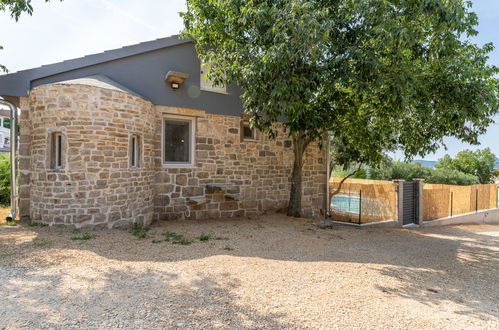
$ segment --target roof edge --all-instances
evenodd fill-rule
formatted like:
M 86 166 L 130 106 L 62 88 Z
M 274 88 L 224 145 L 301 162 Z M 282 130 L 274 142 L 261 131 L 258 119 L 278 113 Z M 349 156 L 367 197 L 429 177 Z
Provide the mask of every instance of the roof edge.
M 0 88 L 5 87 L 3 82 L 7 83 L 10 80 L 31 81 L 43 78 L 57 74 L 103 63 L 112 61 L 153 51 L 192 42 L 190 39 L 181 39 L 179 34 L 173 36 L 157 39 L 106 51 L 78 58 L 63 61 L 34 68 L 19 71 L 0 76 Z M 20 97 L 25 95 L 16 95 Z

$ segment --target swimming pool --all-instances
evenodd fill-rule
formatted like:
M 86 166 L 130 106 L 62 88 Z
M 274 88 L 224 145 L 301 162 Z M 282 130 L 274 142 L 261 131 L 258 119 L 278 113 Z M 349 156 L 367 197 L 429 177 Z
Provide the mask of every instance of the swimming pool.
M 331 206 L 332 210 L 339 212 L 350 213 L 354 213 L 358 214 L 360 209 L 360 198 L 355 196 L 335 195 L 331 200 Z

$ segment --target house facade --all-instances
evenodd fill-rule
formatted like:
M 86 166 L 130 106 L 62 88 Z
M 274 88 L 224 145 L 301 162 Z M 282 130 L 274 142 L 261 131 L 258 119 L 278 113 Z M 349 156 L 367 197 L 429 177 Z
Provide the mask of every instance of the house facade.
M 21 110 L 19 159 L 20 175 L 19 217 L 49 224 L 114 227 L 127 226 L 133 222 L 148 224 L 155 220 L 202 219 L 233 217 L 249 217 L 268 212 L 279 212 L 287 207 L 293 161 L 292 142 L 283 130 L 272 140 L 251 127 L 244 113 L 237 86 L 215 87 L 205 75 L 206 67 L 201 64 L 190 41 L 174 36 L 7 75 L 0 76 L 0 96 L 16 103 Z M 320 213 L 325 195 L 326 173 L 325 151 L 312 144 L 305 154 L 303 193 L 303 215 L 313 217 Z

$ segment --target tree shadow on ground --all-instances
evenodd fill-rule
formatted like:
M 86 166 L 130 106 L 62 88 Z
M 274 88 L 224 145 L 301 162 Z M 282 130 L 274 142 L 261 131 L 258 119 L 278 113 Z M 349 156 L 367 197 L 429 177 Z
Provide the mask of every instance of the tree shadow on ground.
M 43 250 L 39 257 L 42 264 L 57 267 L 57 262 L 74 257 L 67 252 L 87 251 L 113 262 L 175 263 L 219 256 L 228 256 L 232 258 L 250 258 L 307 263 L 327 262 L 337 266 L 331 270 L 339 270 L 344 263 L 360 264 L 375 270 L 381 278 L 396 279 L 396 286 L 376 284 L 376 290 L 392 295 L 416 301 L 429 306 L 451 303 L 460 307 L 457 313 L 480 319 L 495 320 L 499 315 L 497 304 L 499 297 L 497 273 L 499 266 L 499 237 L 472 229 L 478 227 L 438 227 L 419 230 L 341 227 L 328 230 L 317 230 L 309 220 L 295 219 L 278 216 L 256 220 L 237 220 L 191 221 L 164 223 L 153 227 L 147 239 L 139 240 L 126 231 L 93 231 L 97 237 L 87 242 L 75 242 L 68 239 L 71 235 L 67 229 L 44 228 L 8 228 L 12 232 L 19 232 L 18 236 L 3 237 L 0 230 L 0 243 L 12 250 L 21 253 Z M 175 280 L 164 275 L 160 283 L 171 290 L 175 301 L 182 306 L 181 300 L 190 301 L 208 298 L 211 292 L 216 292 L 210 308 L 200 304 L 198 313 L 215 314 L 212 325 L 223 322 L 223 316 L 218 313 L 217 308 L 237 316 L 233 327 L 287 327 L 279 321 L 281 315 L 260 315 L 238 306 L 230 288 L 238 285 L 238 279 L 227 274 L 228 282 L 221 283 L 210 277 L 204 275 L 192 280 L 188 287 L 183 284 L 178 287 L 172 284 Z M 140 303 L 130 298 L 119 298 L 119 281 L 131 287 L 139 277 L 148 278 L 147 272 L 154 271 L 146 268 L 142 275 L 131 272 L 109 271 L 101 287 L 92 289 L 86 301 L 110 294 L 132 304 Z M 165 230 L 182 234 L 193 243 L 187 246 L 175 245 L 170 242 L 152 243 L 153 239 L 161 239 Z M 35 248 L 30 241 L 18 243 L 19 236 L 26 230 L 32 231 L 37 240 L 53 240 L 53 245 Z M 195 238 L 202 234 L 210 234 L 221 239 L 203 243 Z M 11 281 L 1 281 L 0 292 L 6 292 L 13 286 Z M 45 261 L 43 255 L 56 254 L 59 261 Z M 32 278 L 33 282 L 44 282 L 43 278 Z M 497 234 L 497 227 L 487 226 L 490 230 Z M 260 319 L 264 320 L 260 324 L 247 325 Z M 164 300 L 160 300 L 159 307 L 169 303 Z M 16 304 L 15 299 L 9 299 L 8 303 Z M 217 298 L 227 296 L 228 301 Z M 18 267 L 23 266 L 21 257 Z M 82 293 L 74 292 L 76 298 Z M 146 285 L 155 285 L 152 280 Z M 49 301 L 43 305 L 51 306 Z
M 288 328 L 293 326 L 280 320 L 283 315 L 270 312 L 263 314 L 247 306 L 238 305 L 238 300 L 231 290 L 239 285 L 238 281 L 227 276 L 222 281 L 206 276 L 195 276 L 187 283 L 177 281 L 178 274 L 160 272 L 147 269 L 139 271 L 133 269 L 121 270 L 111 268 L 95 272 L 91 271 L 76 278 L 67 276 L 62 271 L 51 275 L 42 275 L 35 271 L 27 271 L 21 268 L 7 269 L 0 266 L 0 292 L 4 293 L 0 315 L 0 326 L 8 328 L 65 328 L 74 327 L 97 328 L 165 328 L 178 327 L 201 328 Z M 66 289 L 65 281 L 72 281 L 71 290 Z

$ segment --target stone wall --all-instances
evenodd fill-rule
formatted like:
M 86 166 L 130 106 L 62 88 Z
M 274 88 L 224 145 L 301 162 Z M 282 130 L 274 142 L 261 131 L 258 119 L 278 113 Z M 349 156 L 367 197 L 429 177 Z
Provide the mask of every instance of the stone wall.
M 210 218 L 254 216 L 262 213 L 284 211 L 287 206 L 291 184 L 290 179 L 294 157 L 291 140 L 280 130 L 277 138 L 272 140 L 260 133 L 255 141 L 244 141 L 241 137 L 241 117 L 206 114 L 202 111 L 156 106 L 155 166 L 156 170 L 155 183 L 155 220 L 188 219 L 206 219 Z M 192 168 L 169 168 L 162 165 L 161 158 L 162 121 L 166 116 L 177 114 L 196 117 L 196 166 Z M 317 216 L 321 210 L 325 187 L 325 165 L 324 152 L 315 145 L 310 145 L 305 154 L 305 164 L 303 170 L 303 194 L 302 207 L 304 216 Z M 201 201 L 201 206 L 189 201 L 194 196 L 196 201 Z
M 125 92 L 83 85 L 52 84 L 37 87 L 32 90 L 28 99 L 21 100 L 20 169 L 21 173 L 20 214 L 22 218 L 52 224 L 67 224 L 77 226 L 112 226 L 128 225 L 132 222 L 149 223 L 153 220 L 200 219 L 227 217 L 251 217 L 262 213 L 284 211 L 288 203 L 293 157 L 292 141 L 281 130 L 274 141 L 258 133 L 254 141 L 245 141 L 241 135 L 242 117 L 207 114 L 200 110 L 155 106 L 143 99 Z M 161 148 L 163 119 L 172 115 L 195 117 L 196 135 L 195 166 L 179 168 L 163 166 Z M 306 150 L 303 174 L 303 215 L 311 217 L 318 215 L 322 207 L 325 187 L 325 154 L 314 144 Z M 51 165 L 51 137 L 54 131 L 63 135 L 63 167 L 54 170 Z M 141 169 L 132 169 L 130 165 L 130 139 L 133 134 L 139 135 L 142 142 Z
M 21 195 L 21 208 L 26 207 L 26 197 L 30 200 L 29 211 L 31 220 L 52 224 L 71 224 L 77 226 L 93 225 L 113 227 L 132 222 L 151 223 L 153 214 L 153 192 L 152 187 L 153 165 L 154 109 L 151 103 L 138 97 L 123 92 L 82 85 L 51 84 L 37 87 L 30 92 L 29 103 L 29 114 L 23 111 L 21 122 L 21 185 L 25 184 L 29 174 L 30 192 L 23 188 Z M 142 169 L 132 169 L 129 162 L 129 141 L 132 134 L 139 134 L 143 143 Z M 63 166 L 59 169 L 53 169 L 51 165 L 51 135 L 56 132 L 63 135 Z M 25 145 L 28 138 L 31 148 Z M 28 160 L 26 154 L 30 155 Z

